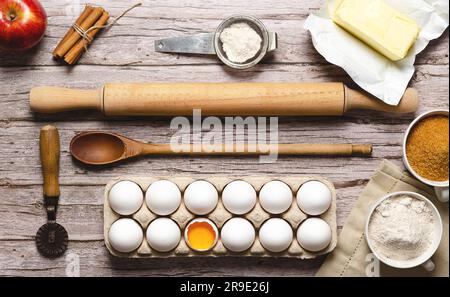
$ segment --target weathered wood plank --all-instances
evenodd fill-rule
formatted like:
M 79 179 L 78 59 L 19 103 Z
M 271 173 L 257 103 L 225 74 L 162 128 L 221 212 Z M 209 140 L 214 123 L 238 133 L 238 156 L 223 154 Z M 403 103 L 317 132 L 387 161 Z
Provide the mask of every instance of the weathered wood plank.
M 70 240 L 80 241 L 103 240 L 103 198 L 104 184 L 96 186 L 68 186 L 64 185 L 61 189 L 61 193 L 58 212 L 58 222 L 65 226 L 70 235 Z M 46 216 L 43 208 L 42 187 L 38 185 L 36 186 L 0 186 L 0 194 L 2 198 L 0 205 L 0 214 L 2 218 L 0 221 L 0 241 L 13 240 L 32 240 L 35 233 L 40 226 L 45 223 Z M 362 181 L 339 182 L 335 182 L 338 198 L 346 198 L 339 200 L 338 223 L 340 229 L 343 225 L 344 221 L 351 209 L 353 203 L 356 199 L 366 182 Z M 12 229 L 11 222 L 15 222 L 13 227 Z
M 92 46 L 89 55 L 85 55 L 78 64 L 89 65 L 97 64 L 106 65 L 120 65 L 135 62 L 139 65 L 191 65 L 206 64 L 210 65 L 221 64 L 216 58 L 184 55 L 171 55 L 154 52 L 154 41 L 165 37 L 186 36 L 213 31 L 225 17 L 235 14 L 250 14 L 262 19 L 270 30 L 279 33 L 279 50 L 264 63 L 274 64 L 311 64 L 315 63 L 326 64 L 326 62 L 314 49 L 308 32 L 303 29 L 303 23 L 309 13 L 324 5 L 324 1 L 298 1 L 280 0 L 275 6 L 272 0 L 259 0 L 255 6 L 250 5 L 250 1 L 208 1 L 197 0 L 193 1 L 144 1 L 144 6 L 136 9 L 109 30 L 99 35 Z M 73 22 L 76 17 L 72 14 L 76 6 L 70 6 L 68 1 L 47 0 L 42 2 L 46 8 L 49 15 L 49 25 L 44 39 L 41 44 L 27 55 L 19 54 L 0 54 L 0 65 L 59 65 L 51 56 L 51 52 Z M 443 65 L 448 64 L 448 31 L 439 42 L 433 42 L 424 54 L 419 56 L 418 64 L 434 64 Z M 130 2 L 117 1 L 108 1 L 107 5 L 102 1 L 92 1 L 106 7 L 115 16 L 130 5 Z
M 109 255 L 102 241 L 80 242 L 70 242 L 70 252 L 79 257 L 81 276 L 176 276 L 286 276 L 312 276 L 323 261 L 323 256 L 319 259 L 301 261 L 297 260 L 250 258 L 244 261 L 240 258 L 181 258 L 165 259 L 131 260 L 114 258 Z M 36 255 L 37 251 L 32 241 L 12 241 L 1 242 L 3 251 L 0 255 L 0 276 L 34 276 L 38 275 L 53 276 L 65 276 L 68 262 L 64 257 L 53 260 L 45 259 Z
M 367 179 L 382 158 L 397 159 L 401 154 L 402 135 L 408 124 L 391 122 L 387 125 L 365 125 L 343 119 L 302 122 L 297 122 L 293 119 L 288 122 L 281 122 L 279 126 L 279 136 L 280 142 L 293 143 L 299 142 L 308 143 L 373 143 L 375 147 L 373 158 L 308 158 L 280 157 L 277 163 L 267 164 L 259 164 L 259 158 L 235 157 L 230 158 L 210 157 L 197 158 L 189 157 L 177 157 L 173 158 L 159 157 L 146 157 L 136 160 L 132 160 L 110 167 L 90 168 L 74 162 L 70 157 L 68 147 L 71 139 L 77 132 L 93 129 L 112 130 L 137 139 L 148 142 L 169 142 L 173 132 L 168 129 L 169 124 L 158 123 L 157 127 L 149 125 L 145 122 L 124 122 L 119 125 L 108 122 L 62 122 L 57 124 L 60 130 L 62 146 L 61 171 L 61 182 L 67 184 L 79 183 L 86 184 L 101 184 L 118 175 L 135 174 L 142 174 L 150 171 L 160 175 L 169 174 L 193 174 L 197 173 L 212 174 L 219 172 L 238 175 L 244 172 L 248 174 L 285 173 L 299 173 L 313 175 L 323 175 L 338 181 L 351 180 L 357 171 L 360 178 Z M 2 171 L 1 184 L 19 185 L 36 184 L 40 182 L 40 167 L 38 145 L 39 129 L 42 123 L 15 122 L 13 126 L 2 129 L 2 136 L 0 140 L 3 154 L 7 157 L 0 160 Z M 340 170 L 344 165 L 346 170 Z
M 81 276 L 112 276 L 116 275 L 125 276 L 167 276 L 182 275 L 199 276 L 203 275 L 218 276 L 261 276 L 265 275 L 280 276 L 287 276 L 312 275 L 322 262 L 323 257 L 312 261 L 305 261 L 277 259 L 237 259 L 233 258 L 217 259 L 196 258 L 196 259 L 156 260 L 130 261 L 117 259 L 110 256 L 103 244 L 102 223 L 102 213 L 103 187 L 99 186 L 62 186 L 58 222 L 65 226 L 69 233 L 70 239 L 68 254 L 75 254 L 80 257 L 81 271 Z M 0 253 L 0 276 L 27 276 L 46 275 L 50 276 L 65 275 L 67 262 L 65 258 L 54 260 L 48 260 L 40 257 L 37 253 L 33 239 L 35 231 L 44 223 L 45 217 L 44 211 L 41 207 L 41 186 L 29 186 L 25 187 L 0 187 L 0 194 L 3 198 L 0 204 L 0 231 L 0 241 L 2 245 L 2 253 Z M 350 201 L 354 201 L 361 191 L 363 184 L 357 182 L 353 185 L 347 184 L 336 184 L 339 197 L 346 197 L 338 202 L 339 209 L 338 216 L 339 229 L 352 206 Z M 11 228 L 11 222 L 15 222 L 14 228 Z M 196 262 L 195 269 L 192 264 Z
M 0 90 L 0 128 L 12 121 L 18 120 L 51 121 L 75 121 L 100 118 L 98 113 L 77 112 L 60 115 L 35 115 L 30 113 L 28 97 L 32 87 L 46 85 L 62 86 L 78 88 L 97 88 L 107 82 L 184 82 L 188 81 L 199 82 L 319 82 L 342 81 L 354 87 L 354 85 L 342 70 L 334 66 L 326 65 L 262 65 L 252 70 L 241 72 L 230 71 L 218 65 L 209 66 L 176 66 L 141 67 L 137 66 L 119 67 L 87 66 L 77 66 L 70 71 L 63 67 L 23 67 L 3 68 L 0 74 L 0 81 L 9 87 Z M 448 107 L 448 66 L 420 65 L 410 85 L 418 89 L 421 100 L 421 111 L 430 109 Z M 351 116 L 367 123 L 370 119 L 384 122 L 389 121 L 399 116 L 362 112 L 364 113 L 352 113 Z

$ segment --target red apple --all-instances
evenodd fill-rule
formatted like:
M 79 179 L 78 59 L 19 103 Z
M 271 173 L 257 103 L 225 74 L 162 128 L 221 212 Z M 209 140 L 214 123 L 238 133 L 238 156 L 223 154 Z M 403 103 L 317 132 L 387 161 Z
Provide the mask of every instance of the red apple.
M 0 0 L 0 49 L 12 51 L 20 51 L 29 49 L 37 44 L 41 40 L 44 35 L 47 23 L 47 17 L 44 9 L 38 0 Z

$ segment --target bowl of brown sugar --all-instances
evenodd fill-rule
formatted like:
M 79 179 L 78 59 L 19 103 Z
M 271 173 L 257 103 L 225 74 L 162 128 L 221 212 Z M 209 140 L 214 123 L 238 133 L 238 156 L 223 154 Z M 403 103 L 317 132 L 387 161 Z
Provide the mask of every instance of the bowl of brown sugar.
M 403 150 L 404 162 L 406 167 L 412 175 L 420 181 L 435 188 L 437 197 L 441 202 L 449 202 L 449 110 L 432 110 L 421 115 L 412 122 L 405 135 L 403 146 Z

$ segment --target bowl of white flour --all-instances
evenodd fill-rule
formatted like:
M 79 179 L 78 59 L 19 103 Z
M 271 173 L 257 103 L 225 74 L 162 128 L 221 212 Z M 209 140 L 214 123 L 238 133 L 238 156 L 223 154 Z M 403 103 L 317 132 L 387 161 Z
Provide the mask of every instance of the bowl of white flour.
M 384 197 L 377 201 L 371 209 L 367 220 L 365 233 L 367 242 L 371 250 L 380 261 L 392 267 L 405 269 L 422 265 L 426 270 L 433 271 L 435 266 L 431 259 L 439 246 L 442 236 L 442 221 L 438 211 L 431 201 L 419 194 L 411 192 L 395 192 Z
M 257 18 L 250 16 L 235 15 L 223 21 L 216 30 L 214 40 L 214 46 L 217 55 L 222 62 L 231 67 L 237 69 L 247 69 L 256 65 L 265 57 L 267 53 L 276 49 L 277 45 L 277 34 L 268 31 L 264 24 Z

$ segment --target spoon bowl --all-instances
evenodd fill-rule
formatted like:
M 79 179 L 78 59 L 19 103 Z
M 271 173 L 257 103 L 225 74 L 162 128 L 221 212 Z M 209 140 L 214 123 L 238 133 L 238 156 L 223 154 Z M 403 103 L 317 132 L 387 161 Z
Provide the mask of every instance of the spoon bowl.
M 125 140 L 120 136 L 112 133 L 102 132 L 86 132 L 77 135 L 71 140 L 70 149 L 71 153 L 74 158 L 83 163 L 94 165 L 105 165 L 120 161 L 125 158 L 126 147 Z

